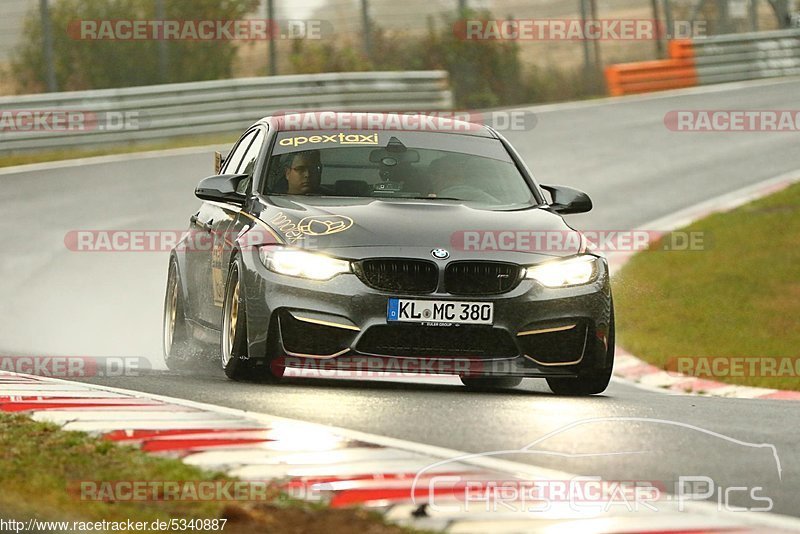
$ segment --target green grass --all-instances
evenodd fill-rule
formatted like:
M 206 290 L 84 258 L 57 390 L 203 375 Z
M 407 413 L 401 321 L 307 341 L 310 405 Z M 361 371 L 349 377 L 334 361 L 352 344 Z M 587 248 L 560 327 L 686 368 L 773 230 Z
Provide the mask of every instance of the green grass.
M 322 504 L 295 500 L 275 489 L 268 492 L 266 500 L 254 502 L 166 501 L 123 501 L 111 502 L 80 499 L 77 484 L 81 481 L 187 481 L 232 480 L 221 473 L 211 473 L 183 464 L 180 460 L 147 454 L 134 447 L 124 446 L 79 432 L 63 431 L 56 425 L 32 421 L 28 417 L 0 412 L 0 480 L 4 481 L 0 500 L 0 516 L 23 521 L 33 516 L 41 520 L 82 521 L 152 521 L 156 519 L 201 519 L 228 518 L 223 532 L 236 534 L 247 532 L 339 532 L 358 531 L 365 533 L 401 533 L 413 531 L 386 523 L 380 515 L 359 508 L 332 509 Z
M 649 251 L 638 254 L 623 268 L 614 283 L 619 343 L 630 352 L 660 367 L 670 368 L 669 361 L 677 357 L 719 357 L 800 358 L 800 183 L 782 191 L 731 211 L 712 215 L 681 230 L 705 232 L 706 251 Z M 800 380 L 797 375 L 734 377 L 703 374 L 703 378 L 758 387 L 800 390 Z
M 123 144 L 91 149 L 63 149 L 14 154 L 0 157 L 0 167 L 82 158 L 118 154 L 122 154 L 158 150 L 218 144 L 223 145 L 231 145 L 238 138 L 236 134 L 215 134 L 210 135 L 184 136 L 162 141 L 142 142 Z

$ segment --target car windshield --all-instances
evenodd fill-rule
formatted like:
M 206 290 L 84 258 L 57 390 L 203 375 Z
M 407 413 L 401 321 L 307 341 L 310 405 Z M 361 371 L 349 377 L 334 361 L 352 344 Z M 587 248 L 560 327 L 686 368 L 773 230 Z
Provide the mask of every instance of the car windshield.
M 501 142 L 496 138 L 440 133 L 390 131 L 340 132 L 336 131 L 280 132 L 268 166 L 264 194 L 357 197 L 449 201 L 487 209 L 515 209 L 537 204 L 530 187 Z

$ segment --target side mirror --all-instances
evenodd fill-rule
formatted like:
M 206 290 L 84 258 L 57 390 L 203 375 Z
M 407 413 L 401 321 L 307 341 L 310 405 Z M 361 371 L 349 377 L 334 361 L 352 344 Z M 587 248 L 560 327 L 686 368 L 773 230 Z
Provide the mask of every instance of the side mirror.
M 593 207 L 592 202 L 587 194 L 579 190 L 565 186 L 543 185 L 541 187 L 549 192 L 552 197 L 552 202 L 550 205 L 550 209 L 555 212 L 561 214 L 571 214 L 589 212 Z
M 200 182 L 196 188 L 195 195 L 201 199 L 243 205 L 246 200 L 246 196 L 236 191 L 241 181 L 249 177 L 245 174 L 233 174 L 231 175 L 219 175 L 207 177 Z

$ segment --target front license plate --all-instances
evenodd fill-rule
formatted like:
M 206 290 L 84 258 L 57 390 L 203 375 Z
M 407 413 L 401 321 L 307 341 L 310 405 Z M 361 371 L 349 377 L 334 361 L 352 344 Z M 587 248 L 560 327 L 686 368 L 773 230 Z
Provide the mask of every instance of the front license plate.
M 478 324 L 489 325 L 493 324 L 493 303 L 405 299 L 389 298 L 387 314 L 387 321 L 394 322 L 426 323 L 431 324 Z

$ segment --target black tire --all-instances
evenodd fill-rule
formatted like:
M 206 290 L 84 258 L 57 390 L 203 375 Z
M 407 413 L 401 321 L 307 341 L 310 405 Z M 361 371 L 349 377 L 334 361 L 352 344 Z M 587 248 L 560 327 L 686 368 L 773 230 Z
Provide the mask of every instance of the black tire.
M 162 347 L 165 363 L 170 370 L 182 370 L 188 368 L 189 360 L 193 353 L 193 346 L 185 319 L 184 304 L 179 271 L 176 261 L 173 257 L 170 261 L 163 311 L 162 334 Z
M 224 292 L 222 330 L 220 337 L 220 359 L 223 370 L 227 377 L 237 381 L 252 378 L 251 365 L 247 349 L 247 324 L 244 297 L 240 290 L 241 270 L 238 258 L 236 258 L 230 264 Z
M 547 378 L 547 382 L 552 392 L 558 395 L 575 396 L 585 396 L 602 393 L 606 390 L 610 382 L 612 370 L 605 371 L 573 378 Z
M 278 341 L 279 335 L 277 331 L 278 326 L 277 322 L 268 334 L 267 347 L 267 353 L 263 365 L 255 368 L 256 375 L 259 380 L 267 383 L 274 384 L 281 382 L 284 376 L 286 370 L 285 366 L 281 365 L 280 356 L 282 354 L 280 341 Z
M 257 360 L 249 358 L 248 344 L 246 300 L 241 290 L 241 259 L 237 257 L 231 263 L 226 281 L 225 294 L 223 304 L 223 316 L 219 350 L 221 365 L 227 377 L 237 381 L 246 380 L 254 380 L 271 383 L 277 383 L 282 379 L 285 368 L 276 364 L 275 357 L 277 350 L 274 342 L 268 342 L 268 353 L 265 358 Z M 232 313 L 234 302 L 236 302 L 236 321 L 232 328 Z
M 558 395 L 577 396 L 585 396 L 604 392 L 607 388 L 610 382 L 613 372 L 613 366 L 615 350 L 615 324 L 613 303 L 612 301 L 611 312 L 611 317 L 608 340 L 606 359 L 609 363 L 609 368 L 574 378 L 547 378 L 547 382 L 552 392 Z
M 519 385 L 522 381 L 522 377 L 507 376 L 501 377 L 472 377 L 460 376 L 459 378 L 464 386 L 471 390 L 479 391 L 483 390 L 506 389 L 513 388 Z

